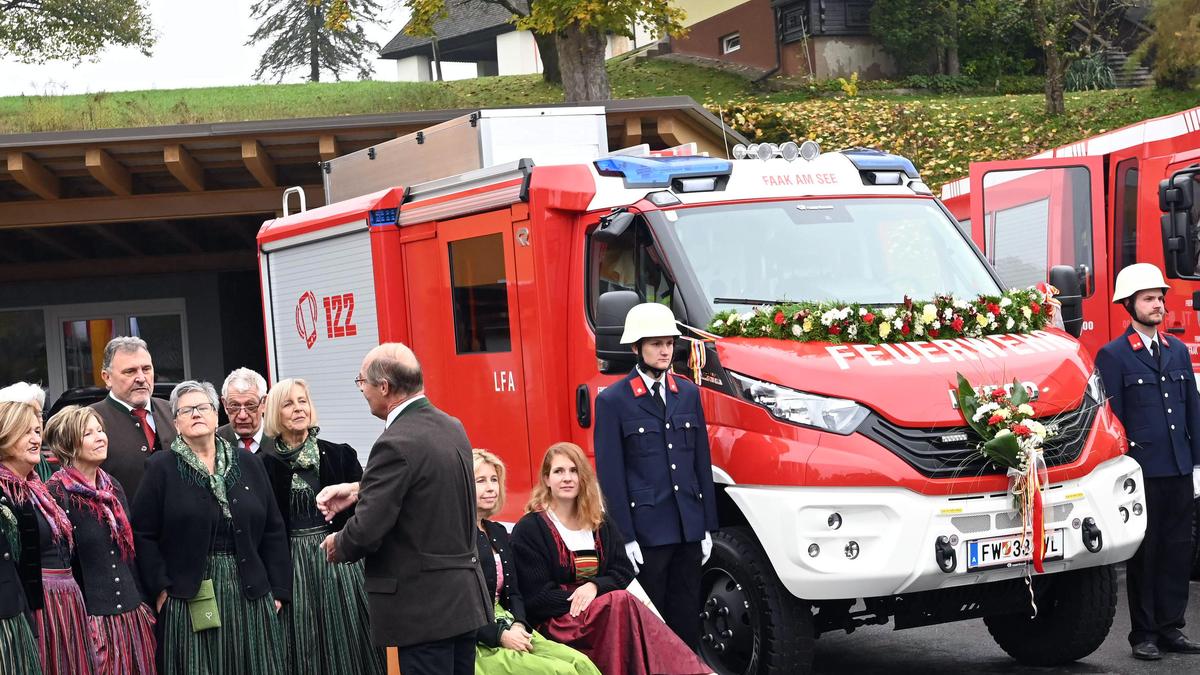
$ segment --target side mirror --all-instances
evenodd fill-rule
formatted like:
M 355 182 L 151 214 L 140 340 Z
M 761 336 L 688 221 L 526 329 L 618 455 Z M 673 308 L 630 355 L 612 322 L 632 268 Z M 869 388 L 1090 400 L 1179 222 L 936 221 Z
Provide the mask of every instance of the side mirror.
M 1065 331 L 1076 338 L 1080 337 L 1083 320 L 1083 309 L 1081 289 L 1079 276 L 1076 270 L 1070 266 L 1064 265 L 1057 265 L 1050 268 L 1048 282 L 1060 290 L 1057 298 L 1061 304 L 1061 314 Z
M 597 241 L 606 242 L 616 241 L 635 220 L 635 214 L 626 210 L 619 210 L 600 218 L 598 228 L 591 234 Z
M 1160 181 L 1159 198 L 1160 208 L 1164 213 L 1160 220 L 1161 224 L 1165 270 L 1168 277 L 1178 278 L 1194 276 L 1196 269 L 1197 237 L 1200 232 L 1200 225 L 1192 219 L 1192 210 L 1195 203 L 1195 181 L 1200 168 L 1190 168 L 1175 172 L 1169 180 Z
M 635 291 L 622 291 L 603 292 L 598 299 L 596 322 L 596 356 L 600 363 L 600 371 L 607 374 L 628 372 L 636 363 L 636 356 L 630 346 L 621 344 L 620 339 L 624 329 L 624 323 L 627 313 L 642 301 Z

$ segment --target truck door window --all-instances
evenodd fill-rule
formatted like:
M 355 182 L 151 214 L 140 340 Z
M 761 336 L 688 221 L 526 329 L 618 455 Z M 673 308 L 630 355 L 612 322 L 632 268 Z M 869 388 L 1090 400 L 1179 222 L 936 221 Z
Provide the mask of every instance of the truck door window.
M 1118 163 L 1116 171 L 1116 195 L 1115 214 L 1117 221 L 1115 229 L 1117 255 L 1114 255 L 1114 277 L 1123 268 L 1137 261 L 1136 229 L 1137 221 L 1137 192 L 1139 171 L 1136 158 L 1131 158 Z
M 669 303 L 675 287 L 661 265 L 644 222 L 640 216 L 636 222 L 626 229 L 619 238 L 610 242 L 603 242 L 590 239 L 589 268 L 590 289 L 589 306 L 594 317 L 595 306 L 600 295 L 609 291 L 626 290 L 636 291 L 645 301 Z
M 456 349 L 457 353 L 506 352 L 511 351 L 510 325 L 503 234 L 495 233 L 448 243 Z
M 990 243 L 987 255 L 1007 287 L 1022 287 L 1046 281 L 1050 266 L 1067 265 L 1078 270 L 1086 281 L 1086 295 L 1092 294 L 1093 246 L 1090 179 L 1088 168 L 1075 166 L 1028 170 L 1004 170 L 987 172 L 984 177 L 985 240 Z

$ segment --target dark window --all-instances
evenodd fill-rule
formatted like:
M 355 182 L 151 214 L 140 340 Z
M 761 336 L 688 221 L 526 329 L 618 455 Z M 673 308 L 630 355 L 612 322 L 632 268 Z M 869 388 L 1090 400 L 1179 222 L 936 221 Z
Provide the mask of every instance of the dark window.
M 594 318 L 599 296 L 605 292 L 623 290 L 635 290 L 644 301 L 669 303 L 674 289 L 673 284 L 664 272 L 644 222 L 640 218 L 612 242 L 600 242 L 590 238 L 589 293 L 589 307 Z
M 721 38 L 721 54 L 727 54 L 739 50 L 741 46 L 740 33 L 734 33 Z
M 1114 258 L 1114 277 L 1123 268 L 1137 261 L 1137 203 L 1138 171 L 1136 158 L 1130 158 L 1119 163 L 1117 167 L 1115 216 L 1117 220 L 1115 231 L 1116 237 L 1117 254 Z
M 452 242 L 448 245 L 449 253 L 456 348 L 457 353 L 504 352 L 511 351 L 511 342 L 503 234 L 496 233 Z

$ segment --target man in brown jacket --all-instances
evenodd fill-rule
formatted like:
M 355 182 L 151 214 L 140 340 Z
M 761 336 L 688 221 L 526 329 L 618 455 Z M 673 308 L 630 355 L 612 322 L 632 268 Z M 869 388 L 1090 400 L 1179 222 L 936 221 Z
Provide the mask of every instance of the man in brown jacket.
M 433 406 L 424 396 L 420 367 L 411 350 L 399 343 L 386 343 L 368 352 L 356 381 L 375 416 L 386 421 L 386 429 L 373 446 L 360 483 L 326 487 L 318 497 L 318 504 L 328 517 L 357 500 L 356 512 L 339 533 L 331 534 L 323 544 L 330 561 L 352 562 L 365 558 L 365 582 L 373 641 L 379 646 L 398 646 L 401 672 L 405 675 L 470 675 L 474 672 L 475 630 L 493 620 L 492 606 L 476 556 L 474 476 L 471 447 L 461 423 Z
M 152 397 L 154 386 L 154 372 L 152 360 L 145 341 L 137 337 L 118 336 L 111 339 L 106 345 L 103 358 L 102 376 L 110 391 L 106 398 L 92 405 L 103 425 L 108 438 L 108 457 L 101 467 L 121 483 L 129 500 L 136 494 L 143 475 L 145 462 L 152 453 L 169 449 L 176 435 L 173 416 L 168 402 Z

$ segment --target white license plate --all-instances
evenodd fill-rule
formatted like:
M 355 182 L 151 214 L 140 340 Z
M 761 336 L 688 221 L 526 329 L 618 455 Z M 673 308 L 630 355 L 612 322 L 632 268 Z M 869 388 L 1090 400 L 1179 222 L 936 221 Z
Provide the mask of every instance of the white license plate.
M 967 541 L 967 569 L 971 570 L 996 566 L 1003 566 L 1032 560 L 1032 533 L 1023 537 L 1020 533 L 1011 535 Z M 1065 529 L 1056 529 L 1045 533 L 1045 560 L 1061 559 L 1063 557 Z

